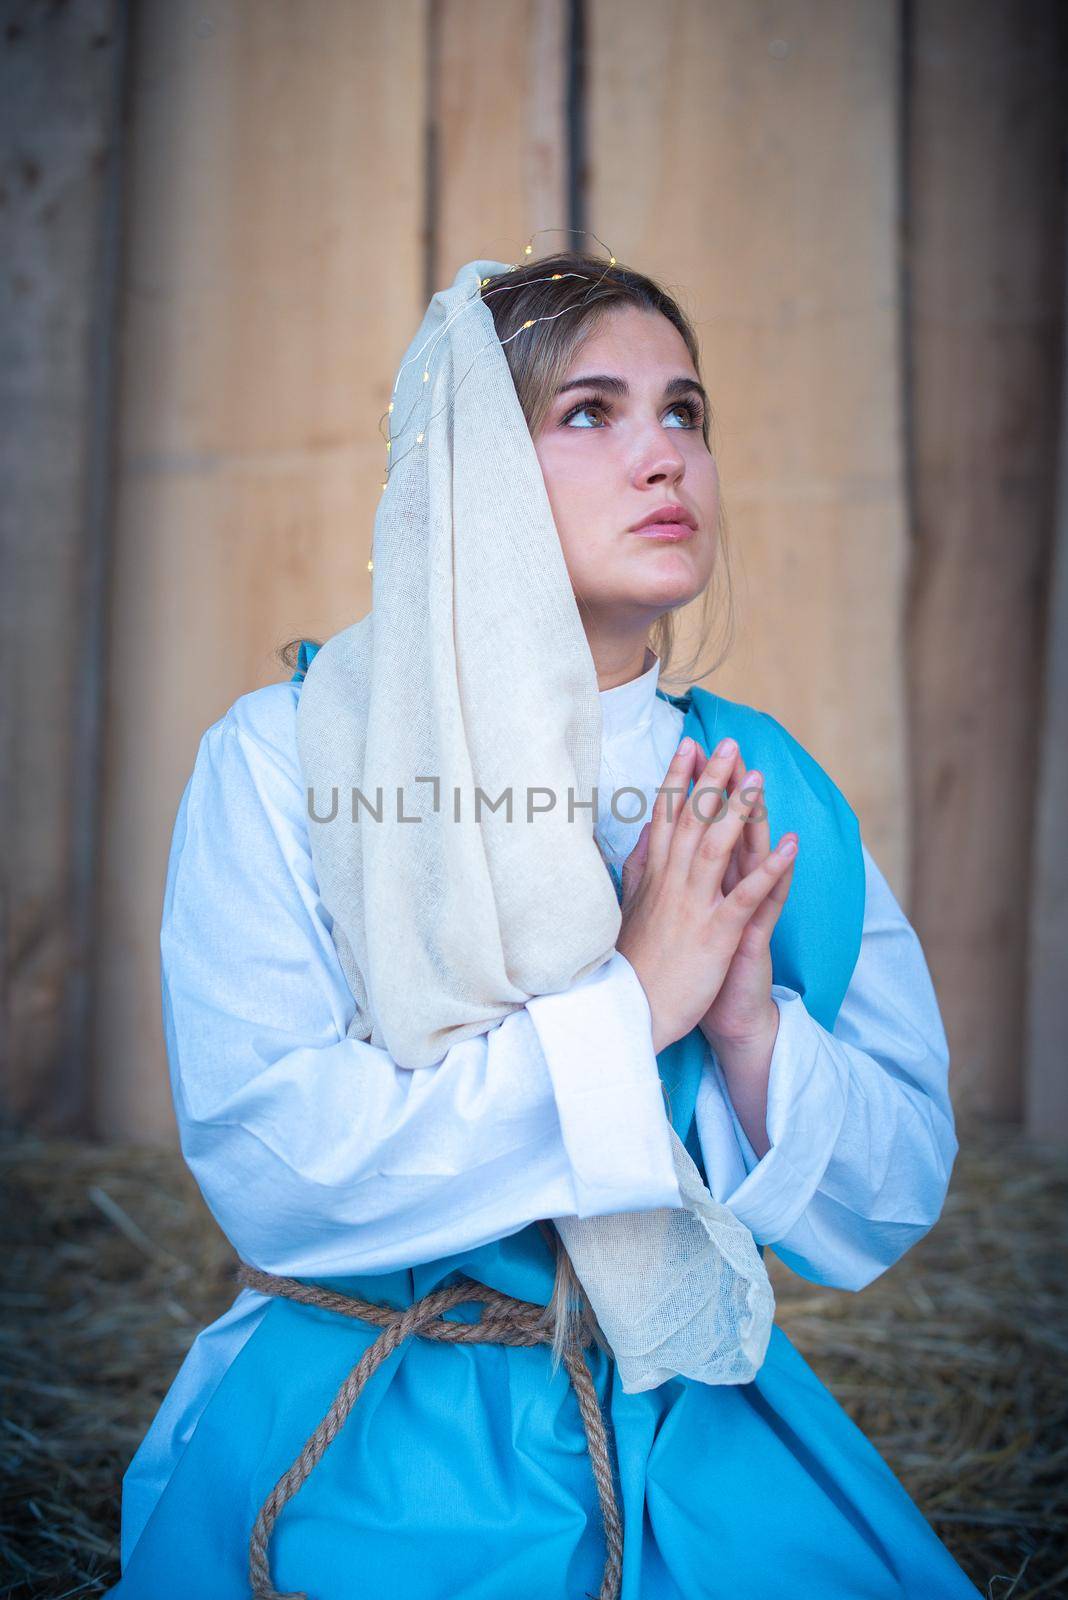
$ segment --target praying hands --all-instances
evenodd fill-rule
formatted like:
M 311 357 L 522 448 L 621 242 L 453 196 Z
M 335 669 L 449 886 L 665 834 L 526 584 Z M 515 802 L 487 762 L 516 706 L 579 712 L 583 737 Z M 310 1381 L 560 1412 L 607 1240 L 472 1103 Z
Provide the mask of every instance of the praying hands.
M 617 946 L 634 968 L 648 997 L 656 1052 L 699 1025 L 722 1066 L 738 1117 L 758 1156 L 767 1151 L 766 1114 L 768 1076 L 778 1027 L 778 1009 L 772 996 L 771 935 L 789 893 L 798 836 L 788 832 L 771 851 L 762 773 L 747 771 L 735 740 L 723 740 L 709 759 L 693 741 L 684 740 L 671 764 L 647 823 L 623 869 L 623 920 Z

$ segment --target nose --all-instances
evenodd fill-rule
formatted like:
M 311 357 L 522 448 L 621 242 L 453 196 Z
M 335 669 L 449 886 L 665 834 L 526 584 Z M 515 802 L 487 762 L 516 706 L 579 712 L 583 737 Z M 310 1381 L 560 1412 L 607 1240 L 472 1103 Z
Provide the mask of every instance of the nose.
M 686 465 L 684 453 L 672 441 L 669 434 L 658 423 L 654 429 L 651 440 L 644 449 L 639 451 L 635 479 L 638 484 L 648 484 L 663 481 L 675 483 L 682 479 Z

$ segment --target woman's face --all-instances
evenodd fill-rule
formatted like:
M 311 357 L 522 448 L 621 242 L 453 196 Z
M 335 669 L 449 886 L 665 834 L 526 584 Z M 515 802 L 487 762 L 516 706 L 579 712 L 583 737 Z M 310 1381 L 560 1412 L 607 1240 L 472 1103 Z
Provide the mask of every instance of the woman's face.
M 587 631 L 606 636 L 641 635 L 658 616 L 693 599 L 705 589 L 713 571 L 719 503 L 718 472 L 702 434 L 703 393 L 685 341 L 664 315 L 628 306 L 613 309 L 579 349 L 534 441 L 566 563 Z M 674 542 L 633 531 L 649 514 L 667 505 L 681 505 L 697 524 L 689 537 Z

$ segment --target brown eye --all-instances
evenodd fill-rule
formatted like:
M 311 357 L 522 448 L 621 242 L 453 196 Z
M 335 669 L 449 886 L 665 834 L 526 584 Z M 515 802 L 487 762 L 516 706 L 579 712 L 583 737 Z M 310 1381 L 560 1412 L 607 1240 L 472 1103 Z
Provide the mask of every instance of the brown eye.
M 686 413 L 691 428 L 700 428 L 703 416 L 703 409 L 698 401 L 686 400 L 678 403 L 671 407 L 671 411 L 682 411 Z
M 607 413 L 607 407 L 600 402 L 588 401 L 573 407 L 561 420 L 561 426 L 568 424 L 573 417 L 588 411 L 597 411 Z

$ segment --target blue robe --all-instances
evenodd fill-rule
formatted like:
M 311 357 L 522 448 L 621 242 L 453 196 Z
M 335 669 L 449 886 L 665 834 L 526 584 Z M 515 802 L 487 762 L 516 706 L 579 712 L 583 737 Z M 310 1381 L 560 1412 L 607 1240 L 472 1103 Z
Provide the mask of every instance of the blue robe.
M 554 1375 L 548 1349 L 446 1344 L 412 1338 L 371 1377 L 337 1439 L 277 1520 L 268 1549 L 275 1588 L 326 1600 L 382 1595 L 394 1600 L 566 1600 L 599 1593 L 605 1555 L 599 1503 L 574 1390 L 563 1366 Z M 833 1600 L 974 1600 L 978 1593 L 875 1449 L 776 1325 L 765 1361 L 752 1383 L 713 1387 L 679 1377 L 638 1395 L 622 1392 L 613 1360 L 595 1346 L 586 1352 L 602 1408 L 610 1420 L 618 1469 L 616 1492 L 625 1530 L 621 1600 Z M 275 1298 L 207 1405 L 111 1596 L 118 1600 L 246 1600 L 249 1533 L 263 1501 L 326 1413 L 340 1384 L 380 1330 L 334 1314 Z M 857 818 L 829 776 L 774 717 L 695 687 L 681 698 L 656 692 L 686 712 L 685 729 L 708 752 L 728 730 L 766 777 L 772 837 L 795 827 L 805 843 L 771 945 L 774 980 L 798 990 L 814 1018 L 831 1030 L 859 953 L 864 905 L 864 873 Z M 344 1292 L 402 1307 L 464 1274 L 521 1299 L 544 1304 L 551 1294 L 555 1265 L 542 1231 L 533 1223 L 507 1238 L 407 1270 L 319 1280 Z M 673 1126 L 706 1178 L 694 1112 L 706 1052 L 696 1028 L 657 1056 Z M 315 649 L 303 645 L 294 681 L 301 681 Z M 480 1309 L 461 1305 L 447 1316 L 474 1322 Z

